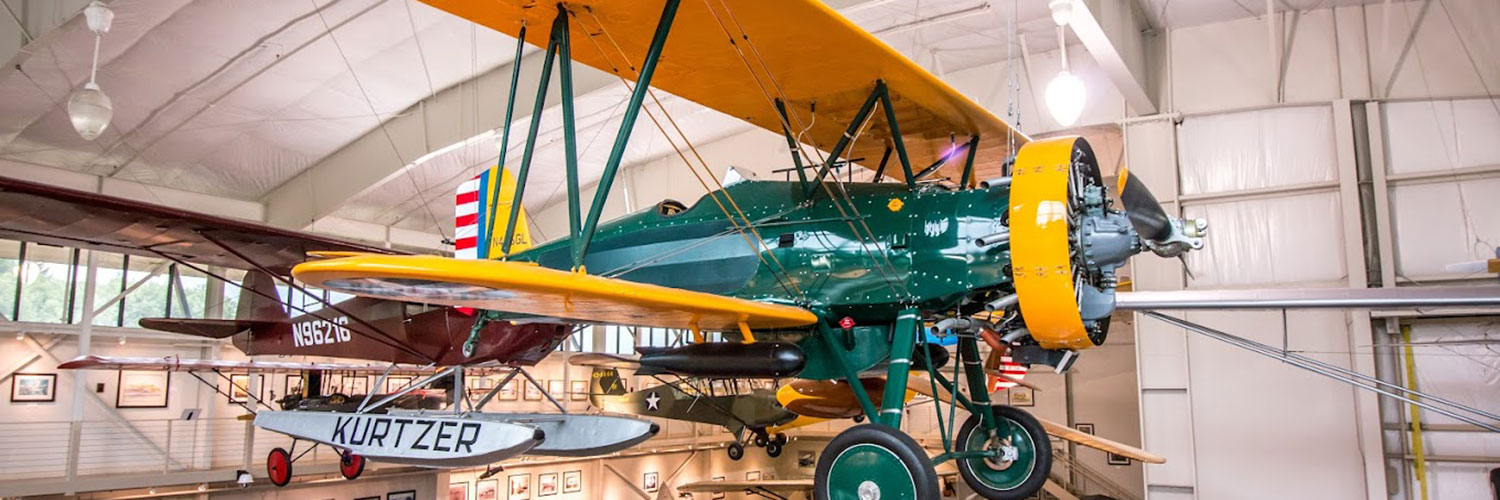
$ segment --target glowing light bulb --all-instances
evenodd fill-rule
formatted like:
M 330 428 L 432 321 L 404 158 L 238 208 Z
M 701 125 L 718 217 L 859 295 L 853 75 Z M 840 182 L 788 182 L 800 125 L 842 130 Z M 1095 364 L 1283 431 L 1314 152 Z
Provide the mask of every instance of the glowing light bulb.
M 102 91 L 96 83 L 90 82 L 70 97 L 67 107 L 71 121 L 76 131 L 86 140 L 93 140 L 102 134 L 108 126 L 112 117 L 112 102 Z
M 1086 102 L 1086 89 L 1082 81 L 1068 71 L 1063 69 L 1047 86 L 1045 98 L 1050 114 L 1058 124 L 1067 127 L 1074 125 L 1080 117 Z

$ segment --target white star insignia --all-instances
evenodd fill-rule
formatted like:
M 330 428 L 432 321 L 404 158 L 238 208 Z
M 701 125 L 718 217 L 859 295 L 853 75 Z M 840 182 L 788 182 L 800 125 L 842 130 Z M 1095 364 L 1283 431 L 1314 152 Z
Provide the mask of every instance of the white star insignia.
M 654 392 L 651 392 L 645 400 L 648 404 L 648 410 L 653 411 L 658 411 L 659 409 L 658 404 L 661 398 Z

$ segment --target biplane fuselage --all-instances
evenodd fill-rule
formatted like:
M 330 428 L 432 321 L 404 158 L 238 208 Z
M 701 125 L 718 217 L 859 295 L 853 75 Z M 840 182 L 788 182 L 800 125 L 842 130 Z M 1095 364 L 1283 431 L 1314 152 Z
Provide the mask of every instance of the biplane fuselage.
M 1009 253 L 1004 244 L 981 249 L 973 239 L 1003 230 L 1009 192 L 1001 188 L 952 191 L 937 187 L 909 190 L 902 184 L 847 183 L 848 199 L 831 200 L 821 188 L 808 198 L 797 182 L 743 180 L 712 195 L 732 197 L 748 219 L 755 223 L 760 241 L 753 248 L 708 195 L 688 209 L 671 215 L 657 208 L 640 211 L 601 225 L 583 264 L 592 274 L 746 299 L 799 304 L 819 313 L 826 321 L 849 317 L 857 322 L 886 323 L 912 301 L 927 311 L 952 308 L 967 296 L 1007 285 Z M 533 261 L 544 267 L 567 270 L 571 265 L 568 238 L 561 238 L 511 257 L 515 260 Z M 765 258 L 757 254 L 757 247 L 767 249 Z
M 317 313 L 325 319 L 305 314 L 280 322 L 259 323 L 242 333 L 232 337 L 233 344 L 248 355 L 307 355 L 414 364 L 465 365 L 496 361 L 526 365 L 533 365 L 552 352 L 571 332 L 570 326 L 556 323 L 527 323 L 491 322 L 483 326 L 483 336 L 472 356 L 465 356 L 461 348 L 478 316 L 450 307 L 423 307 L 412 304 L 379 299 L 355 298 L 338 303 L 340 309 L 365 320 L 406 347 L 424 354 L 435 362 L 375 340 L 371 333 L 360 333 L 361 326 L 339 312 L 327 309 Z

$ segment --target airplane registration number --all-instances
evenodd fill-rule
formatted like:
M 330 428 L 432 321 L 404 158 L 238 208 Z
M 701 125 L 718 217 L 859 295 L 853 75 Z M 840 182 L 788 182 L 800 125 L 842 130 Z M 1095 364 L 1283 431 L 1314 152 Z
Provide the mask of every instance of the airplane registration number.
M 351 339 L 351 333 L 347 327 L 348 317 L 337 317 L 332 321 L 316 320 L 304 321 L 292 324 L 294 345 L 298 347 L 346 342 Z

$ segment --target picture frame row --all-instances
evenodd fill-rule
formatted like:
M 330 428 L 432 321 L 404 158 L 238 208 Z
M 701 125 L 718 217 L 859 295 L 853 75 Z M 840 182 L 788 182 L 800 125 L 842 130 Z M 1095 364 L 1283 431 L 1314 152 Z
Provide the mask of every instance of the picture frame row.
M 472 491 L 468 481 L 450 482 L 448 493 L 448 500 L 529 500 L 532 495 L 532 473 L 518 473 L 509 475 L 506 479 L 506 488 L 502 497 L 498 478 L 479 479 L 473 482 Z M 539 498 L 553 496 L 560 494 L 579 493 L 583 491 L 583 481 L 582 470 L 571 470 L 562 472 L 536 473 L 536 487 L 535 496 Z

